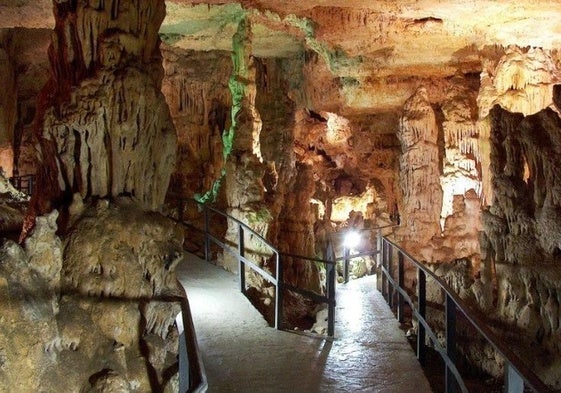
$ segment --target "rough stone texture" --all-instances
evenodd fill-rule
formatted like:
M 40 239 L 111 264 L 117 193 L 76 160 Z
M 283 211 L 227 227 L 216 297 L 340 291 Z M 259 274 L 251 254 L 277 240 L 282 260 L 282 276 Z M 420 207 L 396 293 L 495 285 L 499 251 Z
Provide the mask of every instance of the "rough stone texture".
M 16 107 L 17 101 L 12 98 L 16 95 L 16 80 L 13 59 L 14 46 L 10 31 L 6 30 L 0 30 L 0 85 L 4 86 L 5 92 L 0 100 L 0 136 L 0 168 L 6 176 L 11 177 L 13 170 L 13 132 L 17 118 L 17 109 Z
M 224 165 L 222 134 L 230 125 L 231 96 L 228 87 L 228 80 L 232 72 L 232 61 L 229 53 L 216 51 L 206 52 L 185 51 L 174 47 L 164 46 L 163 55 L 164 75 L 162 90 L 166 98 L 177 133 L 178 144 L 176 165 L 171 179 L 169 192 L 182 197 L 192 197 L 198 194 L 203 195 L 213 188 L 213 182 L 219 179 Z
M 523 343 L 559 354 L 555 324 L 557 285 L 547 277 L 556 277 L 561 239 L 559 197 L 559 54 L 561 8 L 556 1 L 401 1 L 337 0 L 294 2 L 267 0 L 219 1 L 61 1 L 0 1 L 0 67 L 9 99 L 0 102 L 1 139 L 13 135 L 13 151 L 20 173 L 42 172 L 40 211 L 49 211 L 52 204 L 67 207 L 75 190 L 83 197 L 130 194 L 153 209 L 161 206 L 170 172 L 174 171 L 171 191 L 181 196 L 214 194 L 217 204 L 252 226 L 285 251 L 322 256 L 328 234 L 358 224 L 366 226 L 399 221 L 409 227 L 398 232 L 408 251 L 434 266 L 465 298 L 476 303 Z M 321 288 L 322 273 L 292 260 L 287 279 Z M 57 20 L 51 52 L 52 76 L 35 106 L 34 97 L 47 78 L 44 37 Z M 119 381 L 123 374 L 115 370 L 89 380 L 92 390 Z M 35 142 L 29 132 L 37 111 L 35 139 L 42 141 L 40 166 L 30 160 Z M 559 386 L 557 360 L 540 367 L 550 383 Z M 271 270 L 268 254 L 246 238 L 258 263 Z M 173 119 L 178 132 L 180 159 L 173 170 Z M 166 44 L 163 72 L 158 46 L 158 30 Z M 256 279 L 263 303 L 270 299 L 269 288 Z M 170 118 L 158 92 L 161 79 L 171 113 Z M 0 147 L 9 162 L 12 146 Z M 234 225 L 227 230 L 232 240 L 237 232 Z M 478 358 L 493 361 L 486 351 Z M 219 260 L 234 271 L 232 261 Z
M 559 59 L 557 53 L 548 51 L 541 48 L 522 48 L 518 46 L 508 46 L 500 57 L 496 56 L 491 56 L 484 61 L 481 77 L 481 86 L 478 98 L 479 115 L 482 119 L 487 116 L 494 105 L 498 105 L 511 112 L 521 113 L 526 116 L 534 114 L 553 104 L 553 86 L 561 81 L 561 73 L 558 68 Z
M 264 204 L 264 190 L 263 179 L 265 172 L 265 166 L 263 165 L 260 146 L 261 118 L 255 106 L 257 69 L 252 54 L 251 38 L 252 34 L 252 24 L 244 18 L 239 24 L 238 29 L 232 38 L 234 51 L 232 58 L 234 65 L 229 85 L 232 96 L 231 128 L 224 134 L 224 149 L 226 158 L 224 178 L 224 189 L 228 211 L 233 216 L 243 222 L 248 223 L 261 235 L 266 235 L 268 221 L 270 216 Z M 233 244 L 237 244 L 238 226 L 234 221 L 229 221 L 225 239 Z M 223 263 L 226 269 L 234 272 L 238 270 L 236 259 L 225 253 Z M 251 241 L 245 246 L 250 250 L 257 248 Z M 260 260 L 259 265 L 264 264 Z
M 425 244 L 434 236 L 440 234 L 439 222 L 442 203 L 442 190 L 440 186 L 440 153 L 438 143 L 438 126 L 436 122 L 435 114 L 429 102 L 426 89 L 420 88 L 407 102 L 404 108 L 404 114 L 400 122 L 400 127 L 398 135 L 402 148 L 402 154 L 400 158 L 400 184 L 403 195 L 403 199 L 400 209 L 400 213 L 406 238 L 405 249 L 419 249 L 419 245 Z M 428 256 L 422 256 L 425 261 Z
M 173 222 L 159 215 L 143 211 L 130 201 L 121 200 L 115 203 L 100 201 L 94 206 L 86 206 L 78 214 L 63 242 L 55 235 L 57 212 L 39 217 L 32 233 L 27 238 L 23 248 L 10 241 L 5 242 L 1 250 L 0 279 L 3 302 L 0 329 L 0 392 L 116 391 L 153 392 L 171 388 L 177 381 L 174 370 L 177 366 L 177 336 L 173 322 L 180 309 L 178 289 L 174 269 L 182 255 L 182 233 Z
M 82 84 L 73 94 L 72 103 L 60 109 L 58 115 L 51 109 L 45 114 L 43 126 L 43 138 L 56 145 L 59 166 L 58 183 L 61 190 L 80 192 L 83 198 L 94 196 L 104 197 L 125 194 L 131 195 L 145 206 L 156 209 L 163 203 L 175 157 L 175 135 L 169 112 L 163 97 L 154 84 L 150 76 L 133 68 L 128 68 L 118 73 L 108 70 L 98 72 L 97 78 Z
M 33 123 L 37 108 L 37 98 L 42 88 L 47 82 L 50 76 L 50 66 L 47 54 L 52 32 L 50 29 L 17 29 L 12 32 L 15 47 L 14 56 L 16 79 L 18 116 L 14 131 L 14 174 L 20 175 L 32 175 L 37 173 L 37 140 L 33 134 Z
M 155 210 L 163 203 L 175 157 L 175 132 L 167 106 L 160 91 L 161 75 L 158 29 L 165 13 L 163 1 L 107 3 L 103 2 L 91 3 L 80 1 L 76 3 L 58 3 L 53 7 L 57 23 L 49 53 L 53 71 L 51 79 L 42 93 L 37 134 L 42 150 L 41 160 L 43 167 L 40 173 L 38 186 L 42 191 L 40 199 L 55 201 L 70 197 L 75 192 L 81 192 L 81 197 L 131 195 L 145 206 Z
M 4 237 L 16 239 L 20 232 L 23 224 L 26 208 L 27 210 L 29 197 L 23 193 L 14 188 L 7 178 L 0 173 L 0 232 L 2 232 Z
M 174 276 L 172 272 L 182 252 L 182 237 L 180 229 L 172 226 L 165 226 L 157 214 L 146 214 L 126 200 L 115 205 L 103 199 L 94 207 L 84 212 L 82 218 L 72 226 L 66 238 L 64 274 L 66 287 L 76 290 L 83 295 L 96 296 L 122 297 L 135 299 L 163 295 L 166 288 L 173 287 Z M 108 237 L 104 234 L 111 231 L 128 234 L 126 238 L 120 238 L 116 236 Z M 139 267 L 133 271 L 129 270 L 130 265 Z
M 57 212 L 49 216 L 38 217 L 34 233 L 27 239 L 24 248 L 10 240 L 4 242 L 0 251 L 0 292 L 3 300 L 0 321 L 0 391 L 8 393 L 13 391 L 28 392 L 36 392 L 43 388 L 57 366 L 57 359 L 51 351 L 52 345 L 58 342 L 59 330 L 56 318 L 59 313 L 60 275 L 60 268 L 62 264 L 62 249 L 60 240 L 55 234 Z
M 516 338 L 529 346 L 537 344 L 558 356 L 559 350 L 556 344 L 559 340 L 557 311 L 559 285 L 556 278 L 559 273 L 559 222 L 554 218 L 559 216 L 561 207 L 555 190 L 559 188 L 557 170 L 560 164 L 559 152 L 561 123 L 557 114 L 550 109 L 543 110 L 534 115 L 525 117 L 496 107 L 490 113 L 492 127 L 491 140 L 491 169 L 494 194 L 492 207 L 483 212 L 484 246 L 485 263 L 495 265 L 497 298 L 496 317 L 508 323 L 520 335 Z M 561 382 L 558 359 L 547 362 L 537 362 L 534 366 L 549 384 L 559 387 Z

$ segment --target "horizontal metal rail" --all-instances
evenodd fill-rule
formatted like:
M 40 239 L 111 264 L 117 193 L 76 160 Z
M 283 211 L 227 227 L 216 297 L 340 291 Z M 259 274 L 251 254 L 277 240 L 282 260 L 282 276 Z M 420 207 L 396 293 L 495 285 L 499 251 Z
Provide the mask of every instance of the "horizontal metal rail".
M 178 368 L 179 378 L 179 393 L 203 393 L 207 391 L 208 387 L 207 378 L 199 348 L 191 313 L 186 293 L 182 286 L 178 283 L 178 287 L 182 292 L 183 296 L 179 299 L 181 303 L 181 310 L 175 320 L 179 338 L 179 345 L 178 349 L 179 355 L 179 364 Z
M 229 246 L 225 243 L 216 238 L 214 235 L 208 234 L 209 240 L 210 240 L 224 250 L 228 252 L 233 256 L 237 257 L 244 263 L 250 266 L 254 270 L 258 272 L 264 278 L 273 285 L 277 285 L 277 278 L 273 277 L 270 273 L 266 271 L 257 265 L 252 261 L 246 258 L 245 256 L 239 255 L 238 250 L 233 248 Z
M 13 186 L 18 190 L 28 195 L 32 195 L 35 188 L 36 179 L 36 175 L 24 175 L 20 176 L 14 176 L 9 179 Z
M 426 333 L 446 364 L 445 372 L 446 392 L 455 392 L 458 386 L 463 393 L 468 391 L 459 372 L 455 366 L 456 358 L 456 318 L 458 310 L 465 318 L 481 335 L 503 358 L 505 362 L 505 381 L 507 393 L 522 393 L 526 386 L 535 392 L 548 393 L 553 391 L 539 379 L 535 373 L 488 327 L 484 319 L 462 299 L 455 292 L 445 281 L 424 265 L 419 262 L 394 242 L 386 237 L 380 237 L 381 250 L 379 265 L 382 273 L 381 288 L 382 292 L 389 304 L 393 307 L 394 298 L 397 293 L 397 309 L 398 319 L 403 319 L 403 301 L 407 302 L 419 324 L 417 339 L 417 356 L 423 365 L 425 357 L 425 335 Z M 426 280 L 429 276 L 444 292 L 446 296 L 445 310 L 446 316 L 446 346 L 442 345 L 426 320 Z M 417 270 L 418 279 L 417 290 L 417 307 L 406 290 L 403 277 L 404 271 L 404 260 L 410 262 Z M 393 253 L 397 252 L 397 281 L 394 272 Z
M 213 243 L 237 259 L 239 266 L 238 272 L 241 292 L 246 294 L 245 273 L 245 268 L 248 267 L 256 272 L 275 287 L 275 328 L 282 329 L 282 301 L 285 291 L 291 291 L 297 293 L 317 303 L 328 304 L 328 322 L 327 335 L 333 338 L 334 334 L 335 311 L 336 299 L 335 300 L 336 272 L 335 266 L 339 261 L 344 261 L 347 272 L 350 259 L 361 256 L 374 256 L 377 251 L 362 252 L 336 258 L 333 245 L 333 241 L 329 241 L 325 254 L 325 259 L 310 257 L 294 254 L 280 252 L 261 235 L 253 230 L 249 225 L 217 209 L 194 200 L 179 200 L 180 206 L 180 221 L 185 225 L 204 234 L 205 238 L 204 242 L 205 260 L 210 261 L 210 245 Z M 291 285 L 283 281 L 283 258 L 293 258 L 323 264 L 326 269 L 326 294 L 324 295 Z M 245 256 L 244 233 L 248 233 L 268 248 L 275 258 L 276 266 L 275 275 L 267 271 Z M 210 214 L 216 214 L 238 226 L 237 246 L 233 240 L 231 245 L 218 238 L 210 232 Z M 204 228 L 199 228 L 181 219 L 183 209 L 186 203 L 197 203 L 198 211 L 204 213 Z M 383 229 L 395 226 L 396 225 L 387 225 L 379 228 L 361 230 L 375 231 L 379 232 Z

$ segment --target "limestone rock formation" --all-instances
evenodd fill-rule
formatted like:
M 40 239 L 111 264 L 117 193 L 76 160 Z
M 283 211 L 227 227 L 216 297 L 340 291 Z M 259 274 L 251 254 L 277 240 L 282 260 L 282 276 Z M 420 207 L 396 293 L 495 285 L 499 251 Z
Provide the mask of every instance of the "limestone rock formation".
M 2 313 L 0 320 L 0 392 L 6 393 L 14 391 L 29 392 L 39 391 L 52 376 L 57 366 L 57 359 L 51 351 L 53 344 L 59 342 L 60 331 L 56 318 L 59 313 L 60 279 L 60 269 L 62 265 L 62 248 L 60 240 L 55 234 L 57 212 L 49 216 L 39 217 L 33 235 L 27 239 L 24 248 L 10 240 L 4 242 L 0 251 L 0 291 L 2 299 Z
M 404 114 L 401 120 L 398 136 L 402 147 L 402 154 L 400 158 L 400 182 L 403 198 L 400 214 L 407 233 L 406 248 L 419 249 L 416 245 L 410 246 L 412 242 L 420 244 L 426 243 L 434 236 L 440 234 L 439 222 L 442 203 L 442 190 L 440 186 L 440 153 L 438 143 L 438 127 L 436 122 L 435 115 L 428 98 L 426 89 L 420 88 L 407 102 L 404 108 Z
M 91 196 L 107 197 L 125 194 L 131 195 L 145 206 L 156 209 L 163 203 L 175 157 L 175 135 L 168 109 L 162 95 L 152 81 L 152 77 L 133 68 L 128 68 L 116 74 L 112 69 L 98 72 L 96 78 L 87 81 L 74 91 L 71 98 L 72 104 L 65 105 L 56 112 L 53 108 L 45 113 L 42 138 L 55 145 L 60 169 L 58 183 L 61 190 L 80 192 L 83 198 Z
M 230 54 L 223 52 L 203 52 L 185 51 L 174 47 L 164 46 L 163 55 L 164 75 L 162 90 L 166 98 L 177 133 L 177 156 L 176 165 L 172 175 L 169 192 L 184 198 L 191 198 L 197 195 L 203 195 L 213 189 L 213 183 L 219 179 L 224 165 L 222 134 L 231 125 L 229 116 L 232 100 L 228 86 L 228 80 L 232 73 L 232 62 Z
M 99 201 L 96 206 L 85 211 L 82 217 L 72 225 L 66 238 L 64 273 L 66 287 L 84 295 L 93 296 L 121 297 L 131 299 L 165 295 L 162 291 L 175 285 L 173 271 L 182 253 L 182 234 L 178 228 L 171 226 L 166 227 L 157 214 L 145 214 L 126 199 L 116 204 L 111 204 L 106 200 Z M 105 236 L 110 231 L 126 234 L 124 238 Z M 131 265 L 139 269 L 130 270 Z
M 561 81 L 561 73 L 558 67 L 557 54 L 540 48 L 522 48 L 518 46 L 508 46 L 500 58 L 494 57 L 486 59 L 481 77 L 481 86 L 478 98 L 479 116 L 485 118 L 494 105 L 499 105 L 510 112 L 521 113 L 526 116 L 534 114 L 552 105 L 553 101 L 553 86 Z
M 5 30 L 0 40 L 6 56 L 2 62 L 3 66 L 9 65 L 10 69 L 3 68 L 1 74 L 4 79 L 3 85 L 6 90 L 6 102 L 0 104 L 0 118 L 4 117 L 2 129 L 2 140 L 10 145 L 8 150 L 5 146 L 0 153 L 2 160 L 0 164 L 6 176 L 34 175 L 37 171 L 36 154 L 36 141 L 33 136 L 33 120 L 37 109 L 36 104 L 38 94 L 49 78 L 49 65 L 47 53 L 50 42 L 51 29 L 47 28 L 40 29 L 15 29 Z M 49 11 L 52 19 L 52 11 Z
M 82 197 L 130 195 L 149 208 L 156 209 L 162 205 L 175 159 L 176 136 L 167 105 L 160 90 L 161 76 L 158 29 L 165 13 L 163 1 L 152 1 L 136 4 L 129 2 L 107 4 L 103 2 L 93 3 L 82 1 L 75 3 L 56 3 L 54 9 L 57 22 L 50 52 L 53 76 L 41 96 L 40 126 L 36 131 L 42 150 L 41 160 L 44 166 L 38 177 L 43 199 L 66 200 L 75 192 L 80 192 Z
M 16 82 L 13 58 L 14 45 L 11 36 L 10 32 L 6 31 L 0 34 L 0 83 L 5 89 L 5 93 L 0 100 L 0 128 L 9 132 L 4 131 L 0 133 L 0 167 L 6 176 L 11 177 L 12 175 L 14 157 L 13 150 L 13 132 L 17 118 L 17 109 L 16 107 L 17 101 L 12 99 L 16 92 Z
M 411 254 L 428 263 L 466 299 L 483 309 L 506 337 L 537 360 L 534 365 L 551 385 L 561 387 L 558 309 L 561 201 L 559 170 L 561 146 L 559 49 L 561 8 L 556 1 L 452 1 L 412 0 L 398 1 L 344 0 L 281 2 L 274 0 L 214 1 L 175 0 L 65 1 L 0 1 L 0 79 L 6 93 L 0 99 L 0 165 L 7 174 L 38 174 L 39 190 L 31 202 L 26 231 L 36 215 L 60 207 L 59 223 L 65 246 L 64 289 L 83 296 L 82 300 L 65 293 L 54 311 L 38 300 L 33 306 L 48 322 L 36 328 L 51 341 L 47 361 L 31 345 L 29 355 L 45 366 L 40 375 L 48 374 L 54 361 L 87 367 L 87 378 L 69 375 L 83 390 L 128 389 L 164 383 L 161 372 L 172 355 L 162 343 L 178 305 L 153 300 L 139 305 L 139 297 L 163 296 L 173 279 L 166 266 L 175 263 L 167 242 L 141 237 L 176 236 L 170 228 L 154 232 L 141 224 L 143 235 L 131 234 L 131 244 L 106 236 L 116 228 L 126 233 L 125 220 L 146 221 L 131 203 L 113 200 L 125 195 L 151 211 L 184 197 L 210 201 L 252 227 L 282 251 L 320 257 L 334 231 L 400 222 L 396 237 Z M 56 292 L 56 275 L 60 262 L 43 267 L 42 258 L 57 258 L 58 243 L 52 248 L 41 246 L 27 254 L 10 242 L 3 267 L 28 286 Z M 323 292 L 324 270 L 297 258 L 286 258 L 285 281 Z M 464 352 L 495 374 L 501 369 L 492 351 L 474 341 Z M 274 274 L 271 253 L 247 235 L 248 258 Z M 273 299 L 270 285 L 248 274 L 255 299 L 266 309 Z M 317 306 L 293 296 L 291 320 L 311 318 Z M 55 228 L 52 215 L 27 240 L 43 245 Z M 1 217 L 6 228 L 19 229 L 21 218 L 7 201 Z M 214 228 L 236 247 L 238 225 L 221 223 Z M 85 364 L 81 352 L 97 355 L 95 341 L 110 365 Z M 121 331 L 102 312 L 112 312 L 118 321 L 136 321 Z M 235 271 L 234 261 L 224 254 L 216 262 Z M 139 269 L 123 275 L 129 260 L 135 260 Z M 6 315 L 20 315 L 14 299 Z M 83 336 L 82 325 L 92 325 L 91 337 Z M 135 358 L 139 335 L 145 352 Z M 183 213 L 195 217 L 195 208 Z M 435 290 L 433 300 L 443 301 Z M 160 54 L 160 39 L 166 43 Z
M 113 203 L 102 201 L 82 209 L 63 242 L 55 235 L 57 213 L 39 217 L 33 231 L 22 247 L 10 241 L 5 242 L 1 250 L 0 281 L 4 299 L 0 339 L 1 359 L 0 375 L 2 392 L 69 391 L 109 391 L 132 391 L 139 392 L 160 391 L 177 383 L 176 373 L 178 346 L 175 318 L 181 310 L 181 298 L 174 272 L 175 267 L 182 256 L 182 231 L 170 220 L 138 208 L 132 201 L 123 199 Z

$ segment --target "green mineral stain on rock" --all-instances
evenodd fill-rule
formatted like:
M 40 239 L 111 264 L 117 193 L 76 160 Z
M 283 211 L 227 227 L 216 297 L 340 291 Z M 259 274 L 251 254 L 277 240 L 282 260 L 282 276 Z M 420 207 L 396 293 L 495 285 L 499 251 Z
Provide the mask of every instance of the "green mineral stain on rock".
M 245 86 L 248 74 L 248 70 L 245 53 L 248 40 L 247 20 L 243 17 L 239 22 L 237 31 L 233 38 L 233 46 L 232 59 L 234 66 L 232 75 L 229 80 L 229 87 L 232 97 L 231 124 L 229 130 L 224 130 L 222 136 L 224 162 L 226 162 L 228 157 L 232 151 L 237 123 L 236 118 L 242 107 L 242 102 L 246 92 Z M 195 199 L 202 203 L 211 202 L 215 201 L 219 191 L 221 183 L 226 173 L 225 167 L 221 169 L 221 175 L 213 184 L 212 189 L 207 191 L 204 195 L 196 195 Z

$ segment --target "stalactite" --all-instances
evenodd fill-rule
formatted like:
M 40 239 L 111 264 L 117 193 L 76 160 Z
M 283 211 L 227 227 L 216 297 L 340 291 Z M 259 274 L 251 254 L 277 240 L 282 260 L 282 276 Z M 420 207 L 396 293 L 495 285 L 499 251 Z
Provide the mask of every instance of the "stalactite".
M 478 103 L 480 118 L 485 118 L 493 106 L 497 104 L 510 111 L 531 115 L 553 104 L 553 86 L 561 81 L 561 74 L 549 52 L 539 48 L 532 48 L 522 49 L 515 46 L 509 46 L 500 59 L 486 59 L 485 68 L 481 75 L 481 87 L 478 99 Z
M 482 205 L 484 205 L 492 203 L 493 197 L 492 179 L 490 169 L 491 147 L 490 135 L 491 133 L 491 124 L 488 118 L 477 121 L 477 127 L 479 136 L 478 141 L 478 147 L 476 157 L 481 164 L 481 184 L 482 182 L 481 193 Z
M 46 151 L 56 146 L 57 154 L 43 154 L 43 161 L 55 160 L 54 166 L 51 162 L 52 175 L 59 173 L 58 189 L 51 181 L 52 193 L 42 192 L 38 198 L 47 198 L 59 203 L 77 190 L 84 196 L 104 196 L 130 193 L 149 208 L 156 210 L 163 202 L 174 158 L 175 133 L 169 117 L 169 112 L 157 85 L 159 78 L 151 62 L 158 61 L 159 53 L 157 32 L 164 15 L 163 2 L 154 5 L 149 1 L 132 5 L 132 1 L 119 3 L 118 9 L 123 11 L 111 16 L 106 4 L 86 4 L 82 1 L 56 6 L 57 22 L 51 52 L 55 91 L 44 91 L 39 112 L 36 133 L 42 147 Z M 154 150 L 153 144 L 158 144 L 158 149 Z M 150 160 L 138 159 L 151 156 Z M 148 8 L 154 11 L 144 12 Z M 142 23 L 136 26 L 140 18 Z M 138 67 L 129 67 L 135 63 Z
M 402 148 L 402 155 L 400 159 L 400 184 L 403 195 L 403 206 L 400 214 L 402 218 L 410 227 L 406 235 L 408 241 L 422 244 L 427 242 L 434 236 L 439 234 L 438 224 L 442 202 L 442 192 L 439 179 L 439 151 L 437 143 L 438 131 L 434 113 L 429 102 L 426 89 L 420 87 L 415 94 L 406 102 L 403 115 L 400 120 L 398 135 Z

